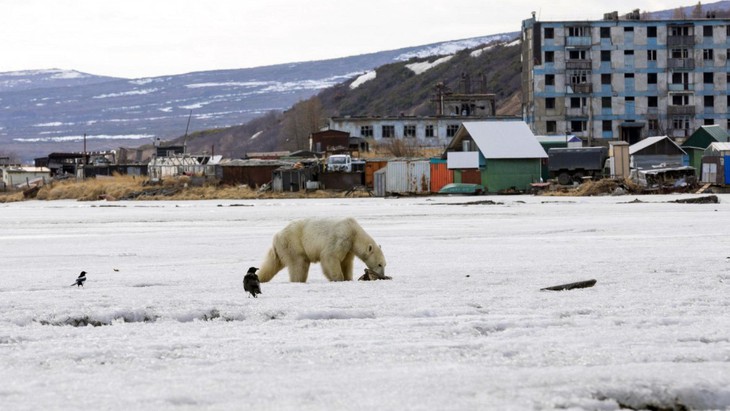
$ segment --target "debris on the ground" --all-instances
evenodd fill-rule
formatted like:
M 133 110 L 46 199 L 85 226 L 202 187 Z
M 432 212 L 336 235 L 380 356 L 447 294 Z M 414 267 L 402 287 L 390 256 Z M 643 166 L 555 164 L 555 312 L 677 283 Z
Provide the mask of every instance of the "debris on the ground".
M 365 268 L 365 273 L 357 280 L 362 281 L 387 280 L 391 280 L 392 278 L 388 276 L 382 275 L 379 274 L 374 271 L 370 270 L 367 268 Z
M 571 283 L 554 286 L 543 288 L 542 287 L 541 291 L 547 290 L 554 291 L 559 291 L 576 289 L 581 288 L 587 288 L 591 287 L 595 285 L 597 281 L 594 279 L 589 280 Z
M 682 199 L 678 199 L 670 202 L 677 203 L 703 204 L 715 204 L 719 203 L 719 198 L 715 195 L 708 195 L 710 196 L 705 196 L 693 198 Z

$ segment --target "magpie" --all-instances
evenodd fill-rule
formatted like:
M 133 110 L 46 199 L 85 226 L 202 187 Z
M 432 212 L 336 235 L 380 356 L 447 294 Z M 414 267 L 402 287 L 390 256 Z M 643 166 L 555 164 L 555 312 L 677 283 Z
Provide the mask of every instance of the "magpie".
M 255 267 L 250 267 L 243 280 L 243 285 L 245 292 L 249 293 L 255 298 L 257 298 L 257 294 L 261 294 L 260 283 L 259 279 L 255 272 L 259 269 Z
M 83 287 L 83 285 L 86 280 L 86 273 L 85 271 L 81 271 L 81 272 L 73 284 L 70 285 L 72 286 L 76 285 L 78 288 L 79 286 Z

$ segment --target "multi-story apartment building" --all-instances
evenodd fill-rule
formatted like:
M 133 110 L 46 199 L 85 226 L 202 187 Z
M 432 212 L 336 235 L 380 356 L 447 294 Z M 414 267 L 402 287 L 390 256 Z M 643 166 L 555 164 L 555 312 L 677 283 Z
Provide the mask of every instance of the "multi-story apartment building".
M 607 140 L 624 140 L 632 144 L 648 136 L 667 135 L 681 142 L 701 125 L 715 124 L 728 129 L 729 84 L 728 59 L 730 52 L 730 19 L 643 20 L 637 11 L 621 19 L 616 12 L 605 15 L 602 21 L 576 21 L 540 22 L 533 18 L 522 21 L 522 72 L 523 117 L 535 134 L 576 134 L 592 145 L 606 144 Z

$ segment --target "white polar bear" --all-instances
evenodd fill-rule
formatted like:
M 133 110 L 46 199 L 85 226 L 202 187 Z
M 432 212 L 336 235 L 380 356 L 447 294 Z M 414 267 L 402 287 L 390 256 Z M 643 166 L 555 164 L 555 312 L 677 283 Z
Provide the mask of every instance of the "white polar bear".
M 351 281 L 353 273 L 353 262 L 355 255 L 366 264 L 369 269 L 383 276 L 386 263 L 382 250 L 375 242 L 353 218 L 335 219 L 309 218 L 292 222 L 274 236 L 272 246 L 267 253 L 257 274 L 261 282 L 268 282 L 283 268 L 288 267 L 291 282 L 306 282 L 310 263 L 321 262 L 323 274 L 331 281 Z

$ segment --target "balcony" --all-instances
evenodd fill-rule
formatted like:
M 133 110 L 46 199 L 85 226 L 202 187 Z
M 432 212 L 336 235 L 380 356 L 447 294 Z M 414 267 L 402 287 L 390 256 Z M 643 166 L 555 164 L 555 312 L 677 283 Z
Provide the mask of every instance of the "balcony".
M 667 107 L 667 115 L 695 115 L 696 108 L 692 105 L 671 105 Z
M 667 36 L 667 44 L 669 47 L 676 46 L 694 46 L 695 42 L 695 36 Z
M 581 36 L 579 37 L 573 36 L 566 37 L 565 46 L 574 47 L 590 47 L 592 44 L 592 38 L 589 36 Z
M 695 66 L 695 62 L 694 59 L 686 58 L 669 58 L 667 67 L 670 69 L 691 70 L 694 70 Z
M 591 70 L 592 66 L 592 61 L 590 60 L 566 60 L 566 69 L 569 70 Z
M 572 93 L 579 94 L 587 94 L 592 93 L 592 84 L 590 83 L 582 83 L 578 84 L 569 84 L 568 86 L 568 90 L 569 94 L 572 90 Z
M 679 83 L 671 83 L 667 85 L 670 92 L 692 91 L 694 91 L 694 84 L 685 83 L 687 84 Z

